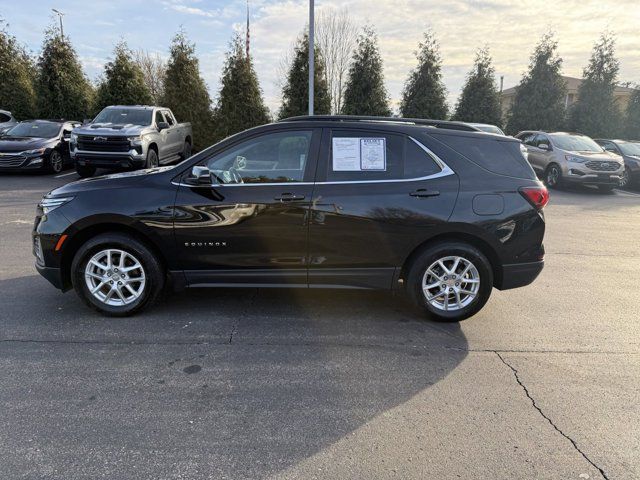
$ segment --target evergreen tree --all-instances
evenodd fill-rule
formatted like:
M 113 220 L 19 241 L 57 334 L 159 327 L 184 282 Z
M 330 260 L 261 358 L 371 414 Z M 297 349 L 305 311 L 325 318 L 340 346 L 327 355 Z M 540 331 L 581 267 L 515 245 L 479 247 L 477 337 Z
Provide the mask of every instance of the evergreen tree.
M 22 46 L 18 44 L 16 38 L 8 34 L 5 28 L 5 24 L 0 19 L 0 106 L 4 109 L 8 110 L 18 119 L 30 118 L 36 116 L 36 100 L 33 80 L 35 76 L 35 67 L 33 61 Z
M 287 82 L 283 89 L 283 101 L 279 114 L 279 118 L 285 118 L 293 116 L 304 115 L 308 113 L 309 79 L 308 58 L 309 52 L 308 35 L 304 34 L 298 41 L 294 51 L 294 55 L 287 78 Z M 329 114 L 331 110 L 331 100 L 326 78 L 324 60 L 316 46 L 314 54 L 315 69 L 314 74 L 314 114 Z
M 90 83 L 84 74 L 76 53 L 68 38 L 61 36 L 58 26 L 52 26 L 46 32 L 41 54 L 38 60 L 38 72 L 36 84 L 36 90 L 39 115 L 44 118 L 63 118 L 73 120 L 81 120 L 89 114 L 93 91 Z
M 631 95 L 629 102 L 626 109 L 625 126 L 625 135 L 627 139 L 632 140 L 640 141 L 640 86 L 638 86 Z
M 615 136 L 619 133 L 620 121 L 620 113 L 613 96 L 619 69 L 619 62 L 615 56 L 615 40 L 612 35 L 606 33 L 601 35 L 599 39 L 594 46 L 590 60 L 583 72 L 583 81 L 578 89 L 578 98 L 570 113 L 570 124 L 572 129 L 590 136 L 609 137 Z
M 246 56 L 244 43 L 237 33 L 230 44 L 222 74 L 220 91 L 215 112 L 216 128 L 216 138 L 220 139 L 252 127 L 264 124 L 270 121 L 268 110 L 264 104 L 258 80 L 251 58 Z
M 358 38 L 356 51 L 354 53 L 348 76 L 341 113 L 347 115 L 391 116 L 391 111 L 388 104 L 387 92 L 384 84 L 382 59 L 377 44 L 377 37 L 372 27 L 365 27 L 363 32 Z
M 566 83 L 560 75 L 562 60 L 557 54 L 557 43 L 552 34 L 545 34 L 535 48 L 530 58 L 529 70 L 523 77 L 520 83 L 516 88 L 516 92 L 507 123 L 507 133 L 514 134 L 524 129 L 558 130 L 564 125 L 565 113 Z
M 420 43 L 416 56 L 418 60 L 418 66 L 410 73 L 403 90 L 400 112 L 403 117 L 414 118 L 425 118 L 442 119 L 446 118 L 448 110 L 446 102 L 446 89 L 442 80 L 441 66 L 442 62 L 439 50 L 439 45 L 432 32 L 428 31 L 424 35 L 424 41 Z
M 96 113 L 106 106 L 113 105 L 147 105 L 153 102 L 149 91 L 146 85 L 142 71 L 138 65 L 132 60 L 132 53 L 124 42 L 119 42 L 114 49 L 114 58 L 105 65 L 104 70 L 104 77 L 97 90 L 95 105 Z
M 497 125 L 501 125 L 502 121 L 501 109 L 499 96 L 494 77 L 495 72 L 492 63 L 491 57 L 487 48 L 477 51 L 474 67 L 469 73 L 455 112 L 453 119 L 461 121 L 487 123 Z
M 211 100 L 205 82 L 200 74 L 198 60 L 195 54 L 195 45 L 190 43 L 183 32 L 179 32 L 173 39 L 170 50 L 170 57 L 167 65 L 163 97 L 161 102 L 162 106 L 170 108 L 179 122 L 191 122 L 193 133 L 193 146 L 196 151 L 207 147 L 214 143 L 213 119 L 211 105 Z

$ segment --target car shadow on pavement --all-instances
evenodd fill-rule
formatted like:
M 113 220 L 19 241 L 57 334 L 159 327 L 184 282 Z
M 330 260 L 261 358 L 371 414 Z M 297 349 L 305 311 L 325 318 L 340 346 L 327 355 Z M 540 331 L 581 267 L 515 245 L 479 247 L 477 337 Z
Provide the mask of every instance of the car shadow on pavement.
M 27 470 L 37 477 L 50 471 L 65 472 L 65 478 L 96 477 L 108 471 L 111 478 L 260 478 L 286 471 L 445 378 L 466 358 L 467 341 L 457 324 L 442 325 L 425 320 L 401 298 L 380 292 L 240 289 L 236 290 L 202 289 L 170 295 L 154 308 L 134 318 L 105 318 L 87 309 L 73 293 L 60 294 L 37 275 L 0 281 L 4 299 L 9 299 L 0 313 L 0 367 L 5 373 L 0 379 L 0 419 L 6 432 L 1 454 L 8 475 L 16 477 Z

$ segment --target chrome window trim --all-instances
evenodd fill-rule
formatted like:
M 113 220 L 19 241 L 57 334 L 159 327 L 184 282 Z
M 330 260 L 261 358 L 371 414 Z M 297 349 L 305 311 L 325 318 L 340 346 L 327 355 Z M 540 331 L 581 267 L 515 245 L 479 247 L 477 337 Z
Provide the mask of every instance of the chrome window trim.
M 456 174 L 443 160 L 427 147 L 413 137 L 409 136 L 407 137 L 420 147 L 429 157 L 433 159 L 442 171 L 427 176 L 404 179 L 359 180 L 332 181 L 314 182 L 284 182 L 262 183 L 244 183 L 222 184 L 200 185 L 193 185 L 172 181 L 172 184 L 191 188 L 198 187 L 223 187 L 262 186 L 276 186 L 285 185 L 292 186 L 299 185 L 303 186 L 316 185 L 362 184 L 391 183 L 398 183 L 422 181 L 445 177 Z

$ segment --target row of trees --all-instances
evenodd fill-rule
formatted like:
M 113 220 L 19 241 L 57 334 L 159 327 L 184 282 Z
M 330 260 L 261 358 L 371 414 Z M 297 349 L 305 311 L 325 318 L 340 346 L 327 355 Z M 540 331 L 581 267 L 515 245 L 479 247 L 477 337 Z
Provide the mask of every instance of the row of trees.
M 214 105 L 201 74 L 194 46 L 182 31 L 173 38 L 168 61 L 142 51 L 132 52 L 124 42 L 117 44 L 98 84 L 94 87 L 83 72 L 74 48 L 54 25 L 46 31 L 41 53 L 35 61 L 1 24 L 0 27 L 0 106 L 11 109 L 17 117 L 84 118 L 111 104 L 161 104 L 172 109 L 180 121 L 191 121 L 197 148 L 201 148 L 238 131 L 270 121 L 251 57 L 247 55 L 241 38 L 237 33 L 231 40 L 223 68 L 217 100 Z M 613 38 L 605 33 L 596 43 L 580 88 L 578 101 L 570 112 L 565 111 L 566 86 L 560 75 L 562 63 L 554 36 L 544 35 L 534 50 L 529 67 L 519 86 L 505 126 L 510 134 L 522 129 L 550 129 L 569 128 L 596 136 L 626 136 L 640 139 L 640 90 L 635 90 L 626 112 L 619 112 L 613 97 L 619 67 Z M 367 26 L 358 35 L 346 12 L 329 12 L 319 16 L 316 56 L 314 111 L 318 114 L 333 113 L 388 116 L 392 114 L 383 76 L 383 64 L 375 31 Z M 504 124 L 491 56 L 487 48 L 479 49 L 455 109 L 449 115 L 442 73 L 442 59 L 438 43 L 432 32 L 427 31 L 416 52 L 417 66 L 410 72 L 403 90 L 398 113 L 405 117 L 433 118 Z M 308 109 L 308 38 L 301 34 L 283 73 L 282 104 L 276 115 L 280 118 L 306 114 Z

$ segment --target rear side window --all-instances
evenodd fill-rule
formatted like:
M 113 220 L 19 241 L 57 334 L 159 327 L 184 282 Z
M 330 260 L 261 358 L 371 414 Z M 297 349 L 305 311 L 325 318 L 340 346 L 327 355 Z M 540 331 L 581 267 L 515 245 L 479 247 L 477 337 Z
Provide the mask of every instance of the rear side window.
M 404 135 L 380 132 L 349 130 L 332 130 L 331 150 L 328 163 L 327 180 L 334 181 L 400 180 L 425 177 L 440 172 L 440 168 L 430 155 L 410 138 Z
M 520 150 L 520 145 L 516 142 L 508 142 L 476 137 L 468 137 L 448 135 L 440 135 L 438 139 L 469 160 L 485 169 L 497 174 L 530 179 L 536 179 L 535 174 Z

